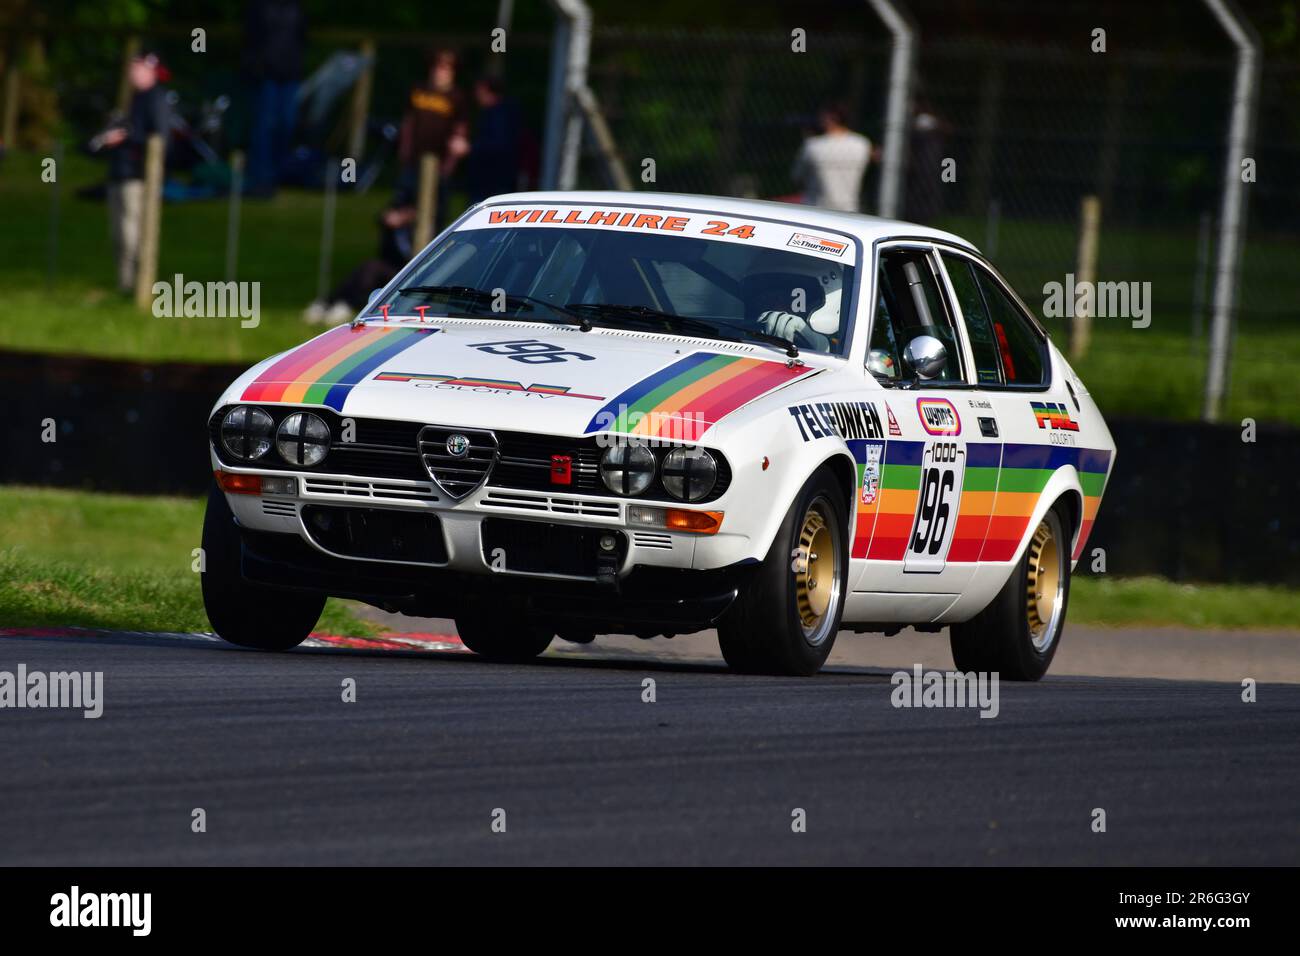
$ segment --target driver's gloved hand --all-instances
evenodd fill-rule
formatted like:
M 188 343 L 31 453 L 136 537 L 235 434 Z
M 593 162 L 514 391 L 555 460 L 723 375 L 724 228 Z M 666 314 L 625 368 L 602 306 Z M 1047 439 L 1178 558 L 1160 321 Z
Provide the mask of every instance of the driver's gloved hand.
M 764 332 L 815 350 L 828 351 L 830 343 L 829 337 L 814 331 L 804 318 L 792 313 L 775 310 L 762 313 L 758 319 L 758 325 Z

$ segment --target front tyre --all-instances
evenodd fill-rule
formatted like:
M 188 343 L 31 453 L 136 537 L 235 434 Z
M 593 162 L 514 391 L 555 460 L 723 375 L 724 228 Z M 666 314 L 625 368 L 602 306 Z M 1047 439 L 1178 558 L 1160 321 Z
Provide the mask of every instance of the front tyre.
M 320 618 L 326 600 L 324 596 L 304 592 L 263 587 L 246 581 L 241 573 L 241 545 L 239 531 L 224 493 L 214 485 L 209 494 L 202 533 L 203 565 L 201 587 L 205 610 L 214 632 L 226 641 L 243 647 L 281 651 L 297 646 L 307 637 Z
M 819 471 L 808 481 L 789 510 L 768 553 L 753 579 L 718 624 L 720 650 L 731 669 L 741 672 L 807 677 L 818 671 L 830 653 L 839 629 L 848 571 L 847 522 L 842 490 L 829 471 Z
M 457 631 L 463 643 L 476 654 L 492 661 L 507 663 L 521 663 L 537 657 L 549 647 L 554 633 L 548 628 L 530 622 L 525 615 L 512 609 L 505 609 L 494 612 L 466 612 L 455 617 Z
M 1039 523 L 1022 557 L 999 593 L 984 611 L 968 622 L 950 626 L 950 643 L 955 665 L 960 671 L 999 672 L 1003 679 L 1030 681 L 1038 680 L 1046 673 L 1059 645 L 1066 615 L 1070 582 L 1070 541 L 1060 507 L 1054 505 Z

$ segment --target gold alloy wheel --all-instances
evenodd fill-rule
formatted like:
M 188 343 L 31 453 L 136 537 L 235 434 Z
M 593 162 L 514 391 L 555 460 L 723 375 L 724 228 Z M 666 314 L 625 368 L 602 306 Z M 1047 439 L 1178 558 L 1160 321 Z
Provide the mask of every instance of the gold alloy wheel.
M 825 639 L 839 589 L 839 563 L 835 548 L 835 536 L 818 502 L 814 502 L 805 513 L 798 538 L 798 549 L 793 567 L 795 578 L 796 602 L 805 638 L 811 644 L 818 644 Z
M 1031 639 L 1036 650 L 1043 651 L 1054 641 L 1063 598 L 1063 569 L 1059 545 L 1051 524 L 1045 518 L 1037 528 L 1028 549 L 1026 592 L 1026 618 Z

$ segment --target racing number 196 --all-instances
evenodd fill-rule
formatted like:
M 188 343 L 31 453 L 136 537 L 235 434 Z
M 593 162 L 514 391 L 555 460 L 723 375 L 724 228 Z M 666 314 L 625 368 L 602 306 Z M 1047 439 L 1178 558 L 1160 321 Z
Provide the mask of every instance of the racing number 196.
M 932 442 L 924 450 L 917 509 L 904 565 L 905 572 L 937 573 L 943 570 L 954 527 L 964 472 L 964 451 L 957 442 Z

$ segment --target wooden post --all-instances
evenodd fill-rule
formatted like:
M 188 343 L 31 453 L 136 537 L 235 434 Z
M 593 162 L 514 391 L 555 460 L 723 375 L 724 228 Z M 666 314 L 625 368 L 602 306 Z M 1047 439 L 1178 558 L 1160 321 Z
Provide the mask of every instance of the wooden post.
M 371 95 L 375 45 L 373 39 L 364 39 L 360 46 L 361 67 L 353 92 L 350 111 L 348 148 L 350 157 L 360 163 L 364 150 L 367 120 Z
M 1075 282 L 1076 287 L 1084 283 L 1095 284 L 1101 208 L 1100 198 L 1093 196 L 1084 196 L 1081 203 L 1081 221 Z M 1074 316 L 1070 324 L 1070 353 L 1072 359 L 1082 359 L 1086 354 L 1089 346 L 1092 314 L 1088 308 L 1079 309 L 1077 302 L 1068 304 L 1074 306 Z
M 47 290 L 53 288 L 57 271 L 59 240 L 60 206 L 60 181 L 57 173 L 63 169 L 64 145 L 62 139 L 55 139 L 53 156 L 56 175 L 51 187 L 51 202 L 47 254 L 47 267 L 46 286 Z
M 155 133 L 148 137 L 146 149 L 144 190 L 138 264 L 134 303 L 141 309 L 149 308 L 152 298 L 152 290 L 157 274 L 160 234 L 160 220 L 164 163 L 164 144 L 162 134 Z
M 238 254 L 240 209 L 245 159 L 243 151 L 235 149 L 230 156 L 231 174 L 228 213 L 225 276 L 226 281 L 234 281 L 236 277 Z
M 326 168 L 320 253 L 316 301 L 327 303 L 331 285 L 332 257 L 336 212 L 337 189 L 341 171 L 341 165 L 338 159 L 331 157 L 327 162 Z
M 133 58 L 139 54 L 141 47 L 141 42 L 139 36 L 128 36 L 124 42 L 121 68 L 115 106 L 116 111 L 124 114 L 129 107 L 132 91 L 130 80 L 130 65 Z
M 413 241 L 413 253 L 417 253 L 433 239 L 437 210 L 438 163 L 436 155 L 426 152 L 420 157 L 417 199 L 417 213 Z
M 575 91 L 575 99 L 591 131 L 605 165 L 607 174 L 614 189 L 621 191 L 631 191 L 634 187 L 632 182 L 625 169 L 612 133 L 589 87 L 583 86 Z
M 3 122 L 0 126 L 0 141 L 9 149 L 14 149 L 16 141 L 19 101 L 20 79 L 18 64 L 17 46 L 16 43 L 8 58 L 4 74 Z
M 1212 237 L 1212 215 L 1207 211 L 1201 214 L 1199 222 L 1195 273 L 1192 302 L 1192 335 L 1190 343 L 1190 350 L 1194 355 L 1204 335 L 1204 314 L 1208 293 Z

